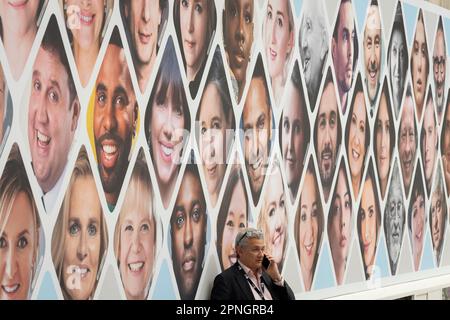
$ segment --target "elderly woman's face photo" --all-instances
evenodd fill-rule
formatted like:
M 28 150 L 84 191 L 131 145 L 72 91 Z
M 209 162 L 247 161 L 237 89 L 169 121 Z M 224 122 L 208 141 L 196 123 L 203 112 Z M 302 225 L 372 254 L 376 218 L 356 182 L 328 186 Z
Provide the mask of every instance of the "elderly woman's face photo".
M 430 190 L 432 181 L 433 173 L 435 165 L 437 154 L 438 135 L 436 125 L 436 121 L 433 104 L 432 100 L 430 98 L 426 106 L 423 122 L 422 132 L 423 136 L 422 145 L 422 158 L 424 165 L 424 170 L 427 189 Z
M 445 229 L 445 225 L 444 223 L 445 219 L 444 215 L 446 202 L 443 196 L 445 190 L 437 190 L 432 194 L 431 203 L 430 215 L 431 221 L 431 231 L 433 247 L 435 250 L 441 246 Z
M 175 103 L 172 97 L 176 94 L 173 89 L 173 85 L 171 83 L 162 102 L 155 98 L 151 107 L 151 121 L 150 125 L 151 135 L 151 149 L 157 175 L 159 180 L 163 185 L 168 186 L 175 180 L 180 161 L 180 154 L 182 149 L 183 133 L 185 120 L 185 116 L 183 106 Z M 157 86 L 155 97 L 158 97 L 161 84 L 156 84 Z
M 92 176 L 77 178 L 74 182 L 72 188 L 68 221 L 68 225 L 64 227 L 64 235 L 65 247 L 62 271 L 63 275 L 63 282 L 66 291 L 71 298 L 75 300 L 85 300 L 93 296 L 93 290 L 95 286 L 99 266 L 102 229 L 101 231 L 102 211 L 94 180 Z
M 367 269 L 374 264 L 376 247 L 377 246 L 378 220 L 378 214 L 374 190 L 375 186 L 372 182 L 372 179 L 366 179 L 364 183 L 363 191 L 359 213 L 360 217 L 360 228 L 361 232 L 360 237 L 360 241 L 362 248 L 364 265 L 367 273 Z
M 287 225 L 287 216 L 285 202 L 285 196 L 281 174 L 281 173 L 278 167 L 270 176 L 268 184 L 271 186 L 271 192 L 266 193 L 265 203 L 263 207 L 263 211 L 261 213 L 263 221 L 262 223 L 265 224 L 265 242 L 267 252 L 272 255 L 276 263 L 280 264 L 283 260 L 285 244 L 287 239 L 286 237 Z
M 282 79 L 287 59 L 293 47 L 293 37 L 294 29 L 290 29 L 293 25 L 293 21 L 290 21 L 290 13 L 289 0 L 268 0 L 265 21 L 265 33 L 264 38 L 266 55 L 268 63 L 269 73 L 272 80 L 273 81 L 281 76 Z
M 391 45 L 389 49 L 389 73 L 393 97 L 394 106 L 397 111 L 400 109 L 400 105 L 404 87 L 404 83 L 406 75 L 407 63 L 408 65 L 407 56 L 407 48 L 406 41 L 402 33 L 399 28 L 394 28 L 391 37 Z
M 400 161 L 403 178 L 405 189 L 407 193 L 411 184 L 413 170 L 416 151 L 416 133 L 414 113 L 414 109 L 412 99 L 412 97 L 408 96 L 405 99 L 400 125 L 399 150 Z
M 328 223 L 328 231 L 331 250 L 336 273 L 344 268 L 347 260 L 347 256 L 350 242 L 351 242 L 352 220 L 352 201 L 349 187 L 347 182 L 347 178 L 344 170 L 342 167 L 339 171 L 337 183 L 334 195 L 333 195 Z M 342 283 L 343 273 L 339 275 L 338 283 Z
M 254 0 L 228 0 L 225 2 L 224 29 L 224 44 L 228 59 L 229 65 L 237 81 L 241 83 L 245 80 L 247 67 L 249 60 L 253 41 L 254 15 Z
M 78 46 L 84 50 L 92 49 L 92 46 L 99 44 L 101 29 L 102 29 L 105 11 L 104 9 L 106 0 L 93 0 L 89 1 L 79 0 L 65 0 L 68 9 L 77 8 L 75 12 L 76 13 L 66 12 L 66 14 L 75 14 L 78 20 L 77 24 L 71 28 L 74 40 Z M 69 23 L 69 29 L 71 26 Z
M 305 178 L 303 191 L 300 198 L 299 217 L 299 237 L 297 244 L 299 248 L 300 262 L 301 267 L 304 278 L 306 288 L 311 287 L 311 283 L 307 284 L 307 280 L 305 274 L 312 281 L 314 270 L 314 263 L 318 249 L 320 240 L 319 229 L 319 217 L 322 213 L 321 210 L 319 193 L 315 179 L 315 178 L 311 172 L 307 172 Z
M 401 192 L 400 177 L 396 171 L 393 177 L 389 191 L 385 209 L 386 229 L 386 235 L 387 239 L 389 256 L 393 264 L 396 264 L 399 258 L 402 241 L 405 216 L 405 209 Z M 397 164 L 394 168 L 398 169 Z
M 356 93 L 356 96 L 350 117 L 349 131 L 347 153 L 352 180 L 360 182 L 359 181 L 362 174 L 363 167 L 366 151 L 366 144 L 369 143 L 365 141 L 366 131 L 368 129 L 368 125 L 366 122 L 366 109 L 363 91 Z
M 428 62 L 427 44 L 425 36 L 425 32 L 423 18 L 418 20 L 417 25 L 412 52 L 411 63 L 411 67 L 413 86 L 414 94 L 416 103 L 416 107 L 418 111 L 418 116 L 421 118 L 424 101 L 425 93 L 427 85 L 428 69 Z
M 379 85 L 381 62 L 381 22 L 378 5 L 372 5 L 370 6 L 364 33 L 364 63 L 366 74 L 368 92 L 370 101 L 375 101 Z
M 384 190 L 386 189 L 390 165 L 391 153 L 391 144 L 390 137 L 391 139 L 390 132 L 391 126 L 395 125 L 391 121 L 388 110 L 387 98 L 384 91 L 383 91 L 381 96 L 379 108 L 375 124 L 376 147 L 375 154 L 378 171 L 382 193 L 384 194 Z
M 201 101 L 199 117 L 200 125 L 200 134 L 199 145 L 208 192 L 214 200 L 212 205 L 215 205 L 226 169 L 226 134 L 231 125 L 226 117 L 220 95 L 216 85 L 211 83 L 206 87 Z
M 179 15 L 183 50 L 183 51 L 188 73 L 188 78 L 191 82 L 197 73 L 206 57 L 206 53 L 208 45 L 206 37 L 208 25 L 208 19 L 212 19 L 212 17 L 208 17 L 208 6 L 213 5 L 211 1 L 205 0 L 180 0 L 180 17 Z
M 119 250 L 119 268 L 126 295 L 128 299 L 144 299 L 146 294 L 146 289 L 152 275 L 155 256 L 155 236 L 156 226 L 151 212 L 149 212 L 149 206 L 143 201 L 150 201 L 149 194 L 144 193 L 142 198 L 137 198 L 137 195 L 132 195 L 130 201 L 126 199 L 121 212 L 124 216 L 119 233 L 120 237 Z M 137 192 L 137 188 L 133 188 L 132 191 Z M 140 200 L 131 202 L 131 199 Z
M 413 192 L 413 196 L 411 199 L 412 203 L 411 224 L 412 249 L 413 253 L 414 266 L 414 270 L 418 271 L 421 255 L 422 255 L 424 238 L 425 228 L 425 199 L 423 194 L 421 193 L 414 195 L 414 189 Z
M 0 300 L 24 300 L 30 298 L 28 296 L 31 284 L 33 271 L 33 266 L 37 263 L 34 257 L 37 249 L 36 236 L 37 231 L 29 197 L 23 192 L 19 192 L 15 198 L 9 214 L 2 213 L 0 223 L 0 227 L 4 228 L 0 232 Z
M 224 270 L 236 263 L 237 259 L 235 245 L 235 240 L 237 233 L 247 227 L 247 208 L 245 204 L 246 202 L 244 187 L 240 181 L 238 182 L 231 192 L 232 194 L 228 210 L 224 228 L 223 227 L 222 243 L 221 258 Z
M 292 192 L 297 189 L 300 181 L 306 149 L 305 130 L 308 130 L 308 120 L 306 117 L 306 111 L 303 113 L 305 107 L 302 98 L 298 89 L 293 85 L 292 81 L 288 81 L 287 85 L 287 94 L 289 102 L 285 107 L 282 118 L 281 138 L 283 159 L 287 182 L 289 188 Z

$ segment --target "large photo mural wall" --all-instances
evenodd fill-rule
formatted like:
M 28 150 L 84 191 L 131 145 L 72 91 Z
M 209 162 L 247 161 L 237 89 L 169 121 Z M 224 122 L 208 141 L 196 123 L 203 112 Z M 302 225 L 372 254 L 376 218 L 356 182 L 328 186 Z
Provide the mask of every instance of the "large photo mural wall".
M 0 1 L 0 137 L 0 299 L 209 299 L 214 277 L 237 261 L 234 240 L 239 230 L 249 226 L 264 230 L 266 250 L 272 254 L 298 299 L 333 297 L 450 273 L 449 210 L 450 180 L 450 102 L 447 58 L 450 47 L 450 11 L 430 2 L 386 0 L 160 0 L 134 1 L 90 0 Z

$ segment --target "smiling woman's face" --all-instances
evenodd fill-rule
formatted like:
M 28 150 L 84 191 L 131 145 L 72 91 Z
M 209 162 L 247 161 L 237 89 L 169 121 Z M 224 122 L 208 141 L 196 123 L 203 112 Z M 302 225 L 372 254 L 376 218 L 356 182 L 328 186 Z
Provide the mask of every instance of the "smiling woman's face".
M 221 258 L 224 270 L 233 265 L 237 260 L 235 246 L 235 240 L 237 233 L 247 227 L 247 209 L 245 205 L 246 201 L 244 192 L 245 192 L 244 188 L 241 182 L 238 182 L 231 192 L 232 194 L 224 228 L 223 227 L 222 243 Z
M 24 192 L 19 192 L 14 201 L 7 221 L 0 220 L 0 227 L 5 227 L 0 232 L 0 300 L 13 300 L 17 299 L 22 300 L 30 298 L 28 296 L 33 272 L 32 268 L 35 263 L 34 256 L 37 244 L 35 235 L 37 231 L 34 220 L 32 208 L 29 198 Z
M 92 176 L 77 178 L 72 187 L 72 192 L 70 200 L 70 209 L 68 223 L 64 228 L 65 245 L 63 265 L 63 283 L 66 291 L 73 300 L 85 300 L 92 297 L 96 281 L 100 259 L 102 211 L 94 180 Z

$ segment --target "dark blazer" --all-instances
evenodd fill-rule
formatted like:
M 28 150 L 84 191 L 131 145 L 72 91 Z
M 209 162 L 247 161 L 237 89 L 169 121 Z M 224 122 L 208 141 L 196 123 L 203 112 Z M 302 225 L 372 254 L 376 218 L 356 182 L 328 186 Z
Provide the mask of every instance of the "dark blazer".
M 254 297 L 253 292 L 243 272 L 239 270 L 238 263 L 237 261 L 236 263 L 218 275 L 216 276 L 211 293 L 211 300 L 255 300 Z M 277 286 L 266 272 L 263 271 L 262 275 L 265 286 L 271 294 L 273 300 L 296 300 L 293 292 L 285 280 L 284 282 L 284 286 Z

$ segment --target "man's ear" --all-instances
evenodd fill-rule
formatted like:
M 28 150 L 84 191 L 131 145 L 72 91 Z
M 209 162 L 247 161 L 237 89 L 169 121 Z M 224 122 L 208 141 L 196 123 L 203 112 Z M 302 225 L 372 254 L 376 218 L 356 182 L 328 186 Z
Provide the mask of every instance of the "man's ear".
M 73 101 L 71 106 L 72 110 L 72 116 L 71 131 L 73 132 L 75 131 L 77 127 L 78 121 L 80 114 L 80 104 L 78 98 L 76 97 Z

